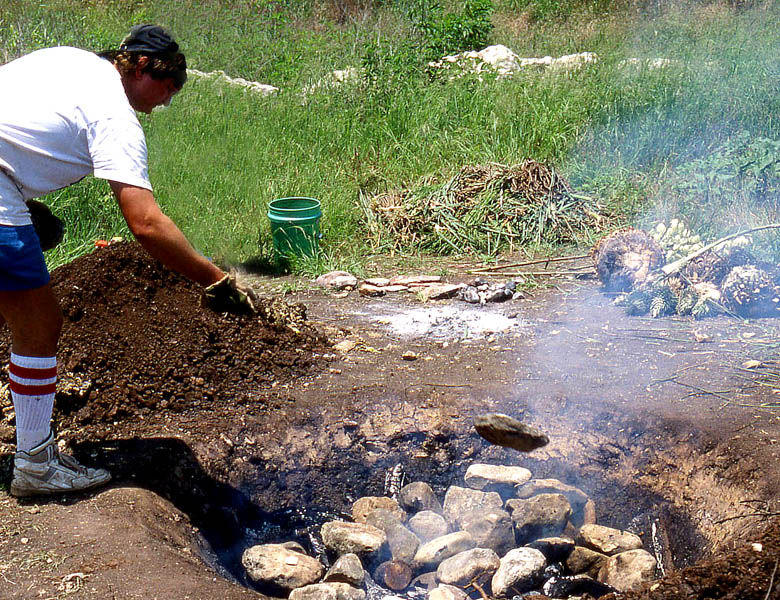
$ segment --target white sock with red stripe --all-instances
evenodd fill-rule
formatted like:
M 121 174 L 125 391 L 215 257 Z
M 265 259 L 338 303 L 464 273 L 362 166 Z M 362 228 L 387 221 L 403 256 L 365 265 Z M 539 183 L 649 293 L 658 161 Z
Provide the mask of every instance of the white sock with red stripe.
M 10 379 L 9 383 L 16 416 L 17 451 L 28 451 L 46 439 L 50 432 L 50 425 L 53 409 L 56 386 L 56 357 L 32 357 L 22 356 L 12 353 L 9 369 Z

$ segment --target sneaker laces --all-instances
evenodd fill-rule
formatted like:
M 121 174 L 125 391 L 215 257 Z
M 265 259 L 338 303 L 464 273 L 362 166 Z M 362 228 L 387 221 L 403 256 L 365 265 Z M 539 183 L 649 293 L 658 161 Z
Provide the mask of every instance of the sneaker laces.
M 87 474 L 88 470 L 87 467 L 83 466 L 71 456 L 67 454 L 62 453 L 57 449 L 55 447 L 54 453 L 55 457 L 59 460 L 60 464 L 75 471 L 80 474 Z

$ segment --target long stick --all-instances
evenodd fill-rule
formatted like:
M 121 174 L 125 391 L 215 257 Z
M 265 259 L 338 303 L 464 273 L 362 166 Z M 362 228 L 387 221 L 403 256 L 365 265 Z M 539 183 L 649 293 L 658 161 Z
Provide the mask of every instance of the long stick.
M 767 593 L 764 600 L 769 600 L 773 589 L 774 581 L 775 576 L 778 568 L 778 564 L 780 560 L 779 558 L 775 563 L 773 571 L 771 576 Z
M 492 272 L 486 272 L 477 270 L 471 271 L 466 271 L 470 274 L 481 275 L 488 275 L 508 277 L 509 276 L 554 276 L 558 275 L 565 276 L 589 275 L 595 273 L 589 269 L 588 270 L 572 271 L 539 271 L 498 273 Z
M 763 230 L 780 228 L 780 223 L 776 223 L 758 227 L 732 234 L 719 239 L 705 246 L 700 250 L 666 265 L 662 269 L 665 275 L 670 275 L 675 273 L 681 269 L 684 265 L 724 242 L 747 234 Z
M 590 257 L 586 254 L 584 255 L 576 255 L 572 256 L 538 259 L 516 263 L 514 263 L 503 265 L 499 265 L 491 267 L 480 267 L 478 271 L 496 271 L 510 268 L 526 266 L 537 264 L 542 264 L 550 262 L 556 262 L 582 259 Z

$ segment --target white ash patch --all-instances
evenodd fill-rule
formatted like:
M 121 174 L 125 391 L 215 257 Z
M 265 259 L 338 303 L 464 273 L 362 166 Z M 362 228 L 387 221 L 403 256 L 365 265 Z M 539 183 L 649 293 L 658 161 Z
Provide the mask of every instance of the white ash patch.
M 406 338 L 418 338 L 422 337 L 445 340 L 456 340 L 481 339 L 493 334 L 517 332 L 527 327 L 527 322 L 519 318 L 477 308 L 444 305 L 438 306 L 415 308 L 395 313 L 371 314 L 371 321 L 385 325 L 395 333 Z

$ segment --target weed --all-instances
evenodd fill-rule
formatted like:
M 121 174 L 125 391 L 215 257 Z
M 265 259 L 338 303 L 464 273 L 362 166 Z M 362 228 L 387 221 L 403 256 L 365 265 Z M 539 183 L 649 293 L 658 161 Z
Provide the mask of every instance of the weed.
M 227 264 L 247 264 L 272 273 L 277 268 L 265 214 L 270 200 L 296 194 L 322 200 L 323 255 L 291 266 L 313 276 L 319 269 L 365 265 L 374 232 L 360 209 L 360 199 L 425 181 L 442 182 L 464 166 L 489 163 L 516 164 L 528 157 L 555 167 L 579 189 L 599 198 L 618 222 L 643 221 L 653 214 L 674 214 L 704 228 L 735 227 L 738 219 L 759 221 L 776 215 L 780 100 L 777 94 L 778 59 L 771 50 L 780 43 L 779 8 L 771 3 L 754 12 L 724 2 L 687 4 L 685 11 L 668 2 L 608 2 L 604 0 L 468 0 L 342 1 L 332 12 L 309 0 L 209 0 L 133 0 L 58 0 L 44 3 L 4 0 L 0 22 L 0 60 L 5 61 L 45 45 L 66 44 L 96 50 L 115 47 L 132 22 L 156 21 L 171 29 L 193 67 L 277 85 L 282 91 L 270 99 L 203 80 L 189 82 L 170 108 L 142 119 L 148 141 L 151 177 L 157 200 L 202 253 Z M 496 41 L 530 56 L 593 50 L 599 62 L 574 71 L 522 71 L 510 79 L 494 81 L 431 79 L 423 71 L 429 59 Z M 45 199 L 68 226 L 64 243 L 46 257 L 51 268 L 91 250 L 95 239 L 129 234 L 105 183 L 89 179 Z M 302 98 L 304 88 L 334 70 L 362 66 L 362 78 L 356 85 L 328 88 Z M 491 23 L 509 23 L 522 12 L 526 27 L 493 29 Z M 596 236 L 595 230 L 580 231 L 584 243 Z M 737 143 L 740 131 L 749 131 L 749 141 Z M 669 59 L 661 69 L 651 65 L 657 58 Z

